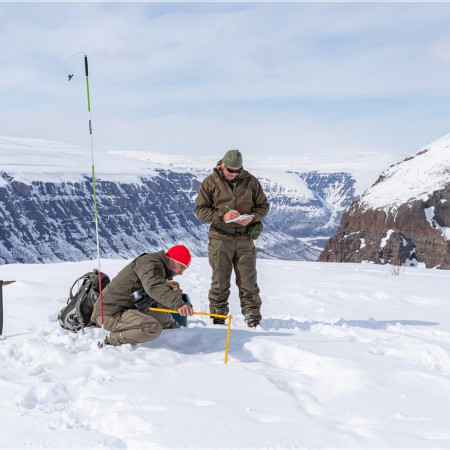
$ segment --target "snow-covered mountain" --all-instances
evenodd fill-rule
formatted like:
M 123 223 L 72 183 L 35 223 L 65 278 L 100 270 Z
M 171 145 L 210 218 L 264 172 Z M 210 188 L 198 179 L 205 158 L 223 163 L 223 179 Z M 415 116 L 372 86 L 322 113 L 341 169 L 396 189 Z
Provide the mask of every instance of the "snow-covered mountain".
M 320 256 L 320 261 L 358 262 L 365 261 L 411 265 L 423 264 L 427 267 L 450 268 L 450 133 L 421 149 L 410 157 L 384 171 L 373 186 L 351 205 L 344 215 L 336 234 L 329 240 Z
M 95 255 L 95 227 L 93 211 L 90 150 L 63 143 L 34 139 L 0 137 L 0 215 L 3 225 L 0 232 L 0 262 L 45 262 L 82 260 Z M 95 166 L 101 254 L 105 257 L 130 257 L 139 253 L 167 247 L 176 243 L 185 243 L 197 257 L 207 255 L 207 225 L 196 221 L 194 205 L 200 183 L 210 172 L 216 161 L 210 155 L 195 159 L 177 155 L 163 155 L 155 153 L 116 151 L 96 154 Z M 244 160 L 245 166 L 259 178 L 271 205 L 270 213 L 264 221 L 265 230 L 256 243 L 261 257 L 297 260 L 315 260 L 320 250 L 300 239 L 330 235 L 335 231 L 343 211 L 358 195 L 358 184 L 365 186 L 361 178 L 336 166 L 332 171 L 329 162 L 307 162 L 305 157 L 283 163 L 278 160 Z
M 433 192 L 440 190 L 450 183 L 450 134 L 448 134 L 429 144 L 401 162 L 392 166 L 381 174 L 376 183 L 361 196 L 360 203 L 366 209 L 382 209 L 387 212 L 396 212 L 402 205 L 420 200 L 425 202 Z

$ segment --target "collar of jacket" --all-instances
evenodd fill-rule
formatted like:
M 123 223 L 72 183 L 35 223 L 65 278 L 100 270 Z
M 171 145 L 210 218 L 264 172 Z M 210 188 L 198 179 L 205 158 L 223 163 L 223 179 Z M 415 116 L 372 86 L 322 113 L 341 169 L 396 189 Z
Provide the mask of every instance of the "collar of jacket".
M 164 250 L 159 251 L 161 252 L 157 252 L 160 254 L 162 262 L 166 272 L 168 281 L 169 280 L 172 280 L 174 275 L 174 273 L 170 268 L 168 263 L 168 259 Z
M 241 171 L 234 179 L 230 180 L 226 178 L 222 170 L 217 166 L 213 170 L 217 173 L 219 177 L 230 184 L 234 184 L 235 183 L 240 179 L 244 177 L 247 172 L 244 170 Z

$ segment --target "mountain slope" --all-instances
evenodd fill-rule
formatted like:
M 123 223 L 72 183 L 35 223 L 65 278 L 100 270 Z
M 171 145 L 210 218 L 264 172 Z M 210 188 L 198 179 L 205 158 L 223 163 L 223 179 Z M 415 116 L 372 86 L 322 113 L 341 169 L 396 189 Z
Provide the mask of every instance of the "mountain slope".
M 423 264 L 427 267 L 433 267 L 450 269 L 450 133 L 425 147 L 410 157 L 383 172 L 375 184 L 369 189 L 345 211 L 336 234 L 328 240 L 318 261 L 351 262 L 368 261 L 381 264 L 388 263 L 407 265 Z

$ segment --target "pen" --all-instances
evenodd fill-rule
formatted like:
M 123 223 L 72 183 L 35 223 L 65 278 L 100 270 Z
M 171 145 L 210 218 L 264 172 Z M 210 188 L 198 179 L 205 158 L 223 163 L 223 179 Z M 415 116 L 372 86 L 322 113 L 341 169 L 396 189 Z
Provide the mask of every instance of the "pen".
M 228 206 L 225 207 L 230 211 L 232 210 L 232 208 Z

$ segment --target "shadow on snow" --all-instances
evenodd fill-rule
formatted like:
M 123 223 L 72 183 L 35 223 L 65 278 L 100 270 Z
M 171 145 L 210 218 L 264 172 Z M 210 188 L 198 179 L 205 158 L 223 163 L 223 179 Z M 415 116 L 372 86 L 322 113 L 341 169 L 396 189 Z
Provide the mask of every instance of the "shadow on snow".
M 420 326 L 435 326 L 440 324 L 436 322 L 429 322 L 418 320 L 394 320 L 380 321 L 370 318 L 367 320 L 349 320 L 341 319 L 337 322 L 331 323 L 316 321 L 307 321 L 303 322 L 292 319 L 269 319 L 271 318 L 262 320 L 262 327 L 268 330 L 272 329 L 276 330 L 281 329 L 289 329 L 293 330 L 297 329 L 303 331 L 310 331 L 313 325 L 323 325 L 340 326 L 366 328 L 377 330 L 386 330 L 391 325 Z

